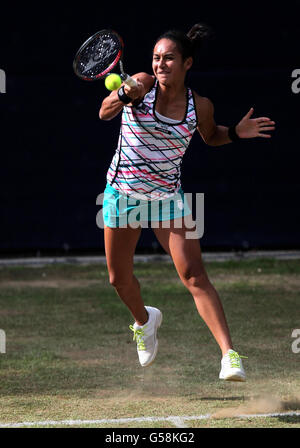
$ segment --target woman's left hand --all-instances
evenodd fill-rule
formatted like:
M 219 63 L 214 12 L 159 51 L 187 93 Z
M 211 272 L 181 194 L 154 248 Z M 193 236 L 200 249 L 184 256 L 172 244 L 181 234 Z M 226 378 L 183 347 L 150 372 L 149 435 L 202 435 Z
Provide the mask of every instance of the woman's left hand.
M 236 132 L 240 138 L 251 138 L 258 137 L 269 138 L 272 136 L 269 134 L 265 134 L 264 131 L 273 131 L 275 128 L 275 122 L 270 119 L 271 118 L 265 117 L 261 117 L 253 119 L 250 118 L 254 111 L 253 107 L 249 111 L 235 127 Z

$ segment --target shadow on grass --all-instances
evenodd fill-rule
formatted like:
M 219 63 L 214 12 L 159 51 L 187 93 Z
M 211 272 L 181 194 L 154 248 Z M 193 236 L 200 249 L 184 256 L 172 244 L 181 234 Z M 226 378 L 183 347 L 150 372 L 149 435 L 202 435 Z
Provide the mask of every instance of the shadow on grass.
M 224 397 L 220 398 L 220 396 L 218 397 L 202 397 L 197 399 L 200 401 L 243 401 L 245 397 L 243 396 Z M 193 400 L 195 399 L 190 399 Z
M 291 424 L 299 424 L 300 422 L 300 415 L 296 415 L 292 416 L 293 415 L 289 416 L 288 415 L 284 416 L 279 416 L 278 419 L 281 422 Z

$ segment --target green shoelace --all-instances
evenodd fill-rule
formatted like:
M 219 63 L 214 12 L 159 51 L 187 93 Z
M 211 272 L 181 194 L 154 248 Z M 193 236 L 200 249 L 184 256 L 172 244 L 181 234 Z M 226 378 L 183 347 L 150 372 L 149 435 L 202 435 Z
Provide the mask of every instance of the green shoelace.
M 145 335 L 144 330 L 142 329 L 135 329 L 132 324 L 128 327 L 133 331 L 134 335 L 133 336 L 133 341 L 136 341 L 137 343 L 138 350 L 146 350 L 145 343 L 143 338 Z
M 231 366 L 234 367 L 240 368 L 240 359 L 243 358 L 247 359 L 249 357 L 239 355 L 237 352 L 232 352 L 228 353 L 230 360 Z

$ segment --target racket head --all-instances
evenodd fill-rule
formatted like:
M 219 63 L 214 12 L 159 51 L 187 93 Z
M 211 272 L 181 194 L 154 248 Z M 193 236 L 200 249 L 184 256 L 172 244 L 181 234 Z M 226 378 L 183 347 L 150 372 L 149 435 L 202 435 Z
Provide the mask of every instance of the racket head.
M 96 33 L 84 42 L 77 52 L 73 62 L 73 69 L 76 75 L 80 78 L 87 81 L 92 81 L 100 79 L 106 76 L 119 62 L 122 56 L 124 45 L 123 41 L 120 35 L 113 30 L 105 29 Z

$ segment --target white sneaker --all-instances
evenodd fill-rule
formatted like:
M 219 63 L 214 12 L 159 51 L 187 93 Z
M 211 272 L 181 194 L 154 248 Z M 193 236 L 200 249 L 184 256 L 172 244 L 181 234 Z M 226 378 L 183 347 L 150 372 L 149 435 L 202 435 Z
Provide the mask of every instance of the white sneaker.
M 246 375 L 243 367 L 241 358 L 248 358 L 244 356 L 241 356 L 233 350 L 229 350 L 223 357 L 221 361 L 221 370 L 218 378 L 228 381 L 246 381 Z
M 161 326 L 162 320 L 162 314 L 160 310 L 156 308 L 148 306 L 145 306 L 149 316 L 148 321 L 142 326 L 137 325 L 136 322 L 128 327 L 134 332 L 133 340 L 136 340 L 137 344 L 137 351 L 139 358 L 140 364 L 144 367 L 149 366 L 154 360 L 156 356 L 158 348 L 157 329 Z

